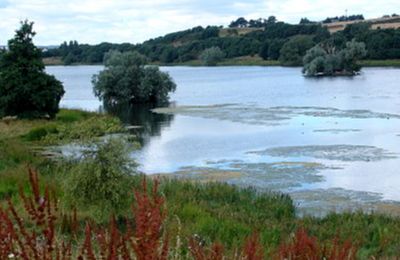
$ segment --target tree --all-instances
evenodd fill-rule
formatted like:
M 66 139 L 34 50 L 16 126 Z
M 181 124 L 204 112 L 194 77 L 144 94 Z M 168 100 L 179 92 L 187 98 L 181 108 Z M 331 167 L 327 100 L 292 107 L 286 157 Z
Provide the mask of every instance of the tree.
M 166 46 L 161 54 L 160 59 L 161 62 L 165 63 L 169 63 L 173 62 L 178 58 L 178 54 L 176 50 L 173 46 Z
M 328 76 L 337 75 L 355 75 L 361 68 L 357 61 L 366 56 L 365 44 L 354 40 L 350 42 L 347 42 L 345 48 L 339 50 L 334 46 L 326 44 L 324 45 L 317 45 L 309 50 L 307 52 L 303 59 L 304 66 L 303 69 L 303 73 L 308 76 L 330 75 Z
M 280 55 L 280 51 L 285 42 L 285 40 L 281 39 L 273 39 L 269 45 L 268 50 L 268 57 L 273 60 L 278 60 Z
M 284 65 L 294 66 L 297 65 L 302 65 L 302 60 L 307 50 L 314 46 L 314 43 L 311 36 L 298 35 L 293 37 L 287 42 L 283 45 L 281 50 L 280 51 L 280 55 L 279 59 L 282 63 Z
M 273 24 L 277 22 L 277 20 L 275 16 L 269 16 L 266 22 L 268 24 Z
M 234 28 L 238 27 L 242 28 L 244 27 L 248 27 L 248 22 L 245 18 L 241 17 L 236 20 L 237 21 L 232 21 L 229 26 L 230 28 Z
M 106 54 L 104 59 L 105 69 L 93 77 L 92 81 L 95 95 L 101 100 L 109 104 L 118 103 L 151 103 L 155 104 L 167 102 L 169 93 L 175 91 L 176 85 L 168 74 L 160 71 L 158 67 L 154 66 L 145 66 L 147 62 L 146 57 L 136 52 L 130 52 L 122 53 L 118 51 L 111 51 Z
M 267 60 L 269 57 L 268 53 L 270 45 L 268 41 L 265 41 L 262 45 L 259 52 L 259 55 L 262 59 Z
M 59 102 L 63 95 L 64 91 L 62 84 L 53 76 L 46 74 L 44 65 L 41 58 L 41 51 L 33 44 L 32 40 L 35 35 L 33 28 L 33 22 L 25 21 L 21 22 L 21 27 L 16 32 L 14 38 L 8 41 L 8 51 L 1 55 L 0 64 L 0 116 L 16 116 L 25 118 L 42 117 L 48 117 L 53 118 L 58 111 L 59 107 Z
M 201 59 L 204 65 L 209 66 L 214 66 L 220 61 L 222 61 L 225 56 L 225 53 L 221 51 L 222 50 L 218 47 L 210 47 L 212 48 L 205 49 L 201 54 L 199 58 Z
M 314 22 L 309 20 L 309 19 L 305 17 L 306 18 L 301 18 L 300 22 L 298 23 L 301 24 L 311 24 L 316 22 Z

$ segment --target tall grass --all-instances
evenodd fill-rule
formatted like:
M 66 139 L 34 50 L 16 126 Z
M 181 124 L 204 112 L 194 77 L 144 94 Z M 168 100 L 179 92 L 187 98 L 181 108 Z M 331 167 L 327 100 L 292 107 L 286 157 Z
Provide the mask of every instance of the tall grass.
M 29 173 L 30 192 L 26 192 L 20 188 L 19 199 L 23 202 L 22 215 L 17 209 L 12 201 L 8 200 L 6 208 L 0 208 L 0 259 L 14 258 L 29 259 L 71 259 L 75 257 L 79 259 L 119 259 L 162 260 L 174 255 L 169 244 L 168 232 L 167 211 L 165 197 L 160 195 L 158 181 L 152 181 L 149 192 L 146 179 L 144 178 L 140 189 L 135 191 L 135 202 L 132 206 L 133 227 L 130 220 L 126 219 L 125 232 L 119 228 L 115 218 L 111 216 L 108 227 L 95 226 L 87 221 L 83 231 L 81 226 L 72 223 L 70 229 L 78 233 L 84 234 L 83 240 L 71 235 L 68 240 L 56 226 L 60 219 L 58 199 L 47 185 L 41 190 L 38 173 L 30 168 Z M 293 242 L 281 245 L 276 255 L 278 259 L 328 259 L 332 260 L 347 259 L 355 259 L 356 249 L 351 243 L 341 244 L 334 242 L 330 247 L 320 246 L 316 238 L 309 237 L 303 229 L 296 233 Z M 239 259 L 258 260 L 264 258 L 264 249 L 260 242 L 258 235 L 254 234 L 247 238 L 244 244 L 232 253 L 226 252 L 222 243 L 214 242 L 209 247 L 196 236 L 191 237 L 189 241 L 188 250 L 193 258 L 197 260 Z

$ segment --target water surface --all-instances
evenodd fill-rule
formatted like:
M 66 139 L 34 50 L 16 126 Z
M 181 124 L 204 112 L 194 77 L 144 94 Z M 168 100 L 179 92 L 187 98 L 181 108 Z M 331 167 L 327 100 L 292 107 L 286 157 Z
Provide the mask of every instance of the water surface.
M 128 125 L 144 125 L 140 133 L 143 147 L 133 155 L 140 164 L 140 169 L 148 174 L 169 173 L 184 178 L 217 178 L 234 184 L 256 186 L 261 188 L 289 192 L 301 208 L 313 210 L 318 209 L 325 210 L 354 208 L 359 205 L 374 209 L 381 203 L 392 203 L 400 200 L 400 173 L 398 169 L 400 150 L 400 69 L 384 68 L 365 68 L 360 76 L 354 77 L 321 78 L 315 79 L 302 77 L 300 68 L 264 67 L 162 67 L 162 71 L 168 71 L 177 84 L 177 91 L 171 95 L 171 107 L 158 109 L 153 114 L 148 108 L 120 109 L 118 113 Z M 64 83 L 66 93 L 61 103 L 62 107 L 98 110 L 101 104 L 92 93 L 91 76 L 103 68 L 99 66 L 55 66 L 46 68 Z

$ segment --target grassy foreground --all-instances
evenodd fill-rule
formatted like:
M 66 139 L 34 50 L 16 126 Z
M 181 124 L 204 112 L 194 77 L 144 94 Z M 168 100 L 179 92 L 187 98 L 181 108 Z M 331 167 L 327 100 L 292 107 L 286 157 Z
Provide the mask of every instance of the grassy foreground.
M 259 243 L 265 251 L 265 259 L 276 255 L 281 250 L 289 251 L 296 248 L 289 247 L 295 233 L 304 229 L 312 238 L 302 237 L 304 243 L 297 246 L 305 250 L 317 241 L 322 245 L 342 244 L 349 240 L 357 251 L 357 258 L 364 259 L 370 257 L 393 257 L 400 253 L 400 219 L 376 214 L 369 215 L 361 213 L 331 214 L 321 219 L 312 217 L 298 218 L 295 214 L 295 208 L 290 198 L 286 195 L 273 193 L 260 193 L 251 188 L 243 189 L 217 182 L 202 184 L 193 182 L 163 178 L 157 191 L 165 200 L 165 208 L 168 214 L 163 225 L 163 229 L 170 239 L 170 254 L 168 258 L 175 259 L 214 259 L 212 258 L 199 258 L 188 253 L 188 246 L 194 237 L 205 249 L 217 242 L 223 245 L 225 254 L 233 256 L 250 235 L 255 232 L 259 234 Z M 62 160 L 55 160 L 54 156 L 48 154 L 43 148 L 47 146 L 76 142 L 81 143 L 95 140 L 102 135 L 124 131 L 119 120 L 110 116 L 74 110 L 61 110 L 55 120 L 0 120 L 0 198 L 2 207 L 7 207 L 7 198 L 11 199 L 17 210 L 22 211 L 24 207 L 19 194 L 19 187 L 30 195 L 30 182 L 27 174 L 29 166 L 40 173 L 41 189 L 46 185 L 51 189 L 60 202 L 60 209 L 64 217 L 61 222 L 56 222 L 57 239 L 72 238 L 78 244 L 85 239 L 85 222 L 94 222 L 93 213 L 84 207 L 76 207 L 76 214 L 62 203 L 66 195 L 63 183 L 68 170 L 75 168 L 66 166 Z M 143 176 L 138 174 L 131 177 L 132 190 L 140 190 Z M 78 233 L 72 236 L 67 224 L 71 215 L 75 215 Z M 77 256 L 80 248 L 77 246 L 72 248 L 73 256 Z M 98 226 L 108 227 L 107 221 L 99 221 Z M 128 209 L 125 218 L 135 219 Z M 23 219 L 29 218 L 26 214 L 21 213 Z M 124 225 L 118 222 L 121 229 L 125 229 Z

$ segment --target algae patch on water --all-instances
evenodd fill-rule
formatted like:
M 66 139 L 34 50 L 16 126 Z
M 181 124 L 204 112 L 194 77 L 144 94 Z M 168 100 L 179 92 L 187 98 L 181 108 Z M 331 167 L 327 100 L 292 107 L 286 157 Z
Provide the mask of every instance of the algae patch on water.
M 320 133 L 329 133 L 333 134 L 346 133 L 359 132 L 362 130 L 358 129 L 317 129 L 313 130 L 313 132 Z
M 232 179 L 242 177 L 242 173 L 240 171 L 224 170 L 215 168 L 201 167 L 184 167 L 179 170 L 173 173 L 169 174 L 157 174 L 157 176 L 169 177 L 182 179 L 186 179 L 203 182 L 218 181 L 228 181 Z
M 370 213 L 375 212 L 389 214 L 396 216 L 400 216 L 400 202 L 382 200 L 382 195 L 378 193 L 350 190 L 339 188 L 330 188 L 328 189 L 316 189 L 291 192 L 290 195 L 296 206 L 298 215 L 309 215 L 322 217 L 332 212 L 353 212 L 362 211 L 366 213 Z
M 199 181 L 221 181 L 240 186 L 251 186 L 262 189 L 276 191 L 285 191 L 294 188 L 298 188 L 306 184 L 324 181 L 323 177 L 317 174 L 323 169 L 331 168 L 318 163 L 302 162 L 285 162 L 263 163 L 251 163 L 235 160 L 230 162 L 226 161 L 220 161 L 221 165 L 218 165 L 218 162 L 211 163 L 212 167 L 185 167 L 171 174 L 162 174 L 165 176 L 189 179 Z
M 251 153 L 261 155 L 266 155 L 276 157 L 307 157 L 330 160 L 345 161 L 378 161 L 386 159 L 393 159 L 398 157 L 393 153 L 391 153 L 383 149 L 372 146 L 360 145 L 311 145 L 307 146 L 295 146 L 281 147 L 269 148 L 265 150 L 261 151 L 253 151 L 248 153 Z
M 394 114 L 374 112 L 369 110 L 344 110 L 328 107 L 287 106 L 271 107 L 260 107 L 253 105 L 231 104 L 219 104 L 221 105 L 198 106 L 187 106 L 159 108 L 151 110 L 156 113 L 185 115 L 189 116 L 230 121 L 249 124 L 262 125 L 278 125 L 282 124 L 286 121 L 298 116 L 321 117 L 347 118 L 354 119 L 400 119 L 400 115 Z

